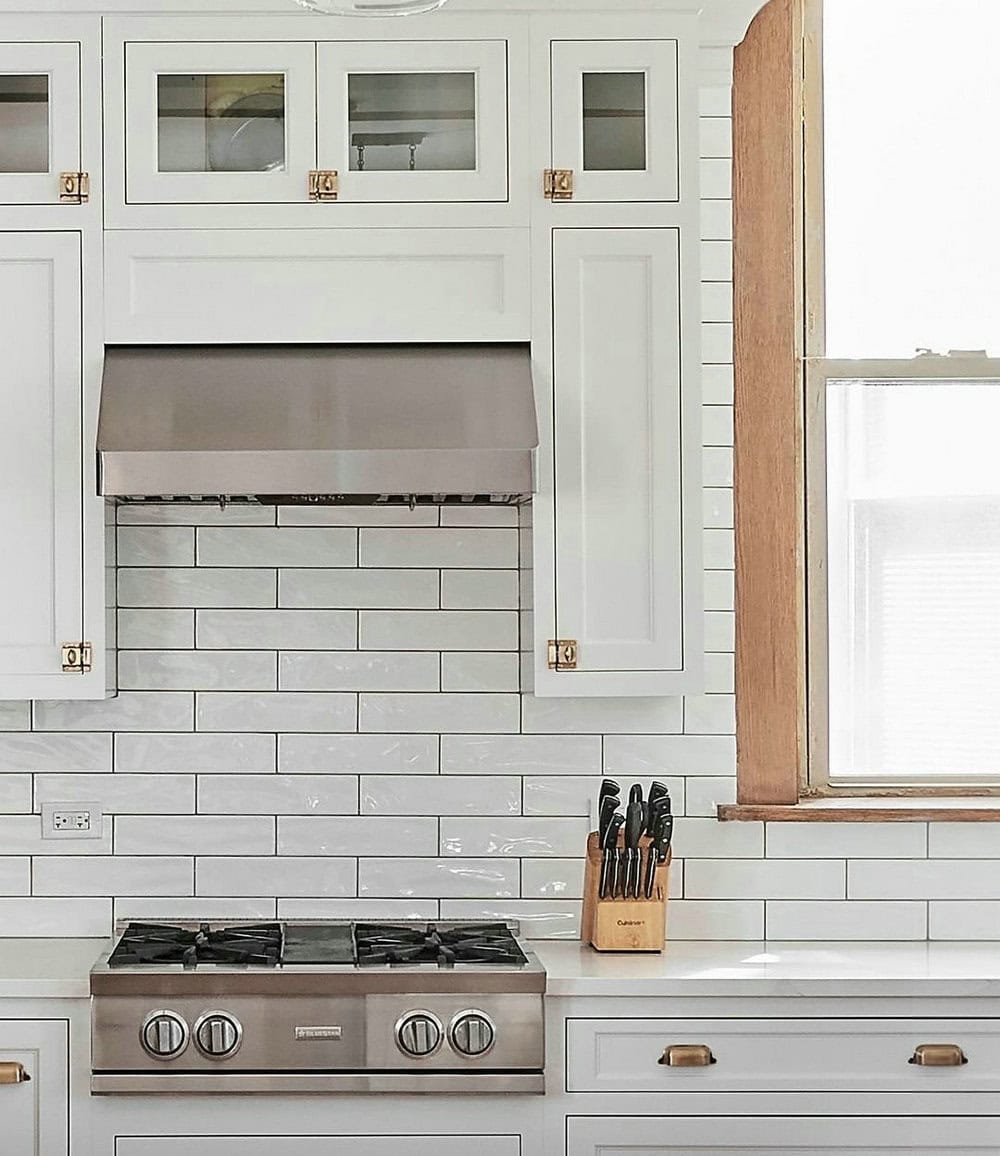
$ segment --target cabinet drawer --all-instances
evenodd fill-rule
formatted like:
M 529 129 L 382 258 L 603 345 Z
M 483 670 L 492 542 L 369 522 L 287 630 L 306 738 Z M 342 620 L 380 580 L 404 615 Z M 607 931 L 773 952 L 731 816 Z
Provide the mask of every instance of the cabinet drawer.
M 924 1118 L 771 1118 L 670 1117 L 570 1117 L 567 1121 L 566 1156 L 734 1156 L 784 1153 L 788 1156 L 832 1155 L 848 1152 L 863 1156 L 893 1153 L 897 1156 L 955 1156 L 959 1153 L 995 1153 L 1000 1142 L 1000 1120 L 994 1118 L 937 1120 Z
M 1000 1020 L 673 1020 L 579 1020 L 567 1021 L 567 1090 L 571 1092 L 636 1093 L 687 1091 L 737 1092 L 852 1091 L 995 1091 L 1000 1089 Z M 957 1066 L 924 1066 L 909 1062 L 920 1045 L 958 1045 L 968 1062 Z M 670 1066 L 659 1062 L 670 1045 L 705 1045 L 715 1061 L 707 1066 Z
M 24 1082 L 0 1084 L 0 1127 L 2 1131 L 0 1151 L 16 1156 L 68 1156 L 68 1121 L 67 1022 L 59 1020 L 32 1021 L 0 1020 L 0 1064 L 21 1065 L 27 1078 Z
M 519 1136 L 454 1136 L 432 1135 L 305 1136 L 283 1137 L 257 1135 L 221 1137 L 116 1136 L 115 1156 L 385 1156 L 390 1153 L 394 1156 L 465 1156 L 474 1149 L 476 1156 L 520 1156 L 520 1140 Z

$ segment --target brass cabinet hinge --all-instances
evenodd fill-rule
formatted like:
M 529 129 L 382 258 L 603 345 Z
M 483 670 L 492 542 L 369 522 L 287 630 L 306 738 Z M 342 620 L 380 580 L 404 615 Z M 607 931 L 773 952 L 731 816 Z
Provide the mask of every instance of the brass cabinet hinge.
M 87 673 L 92 670 L 93 656 L 93 648 L 91 642 L 64 643 L 61 649 L 62 659 L 62 671 L 68 673 Z
M 60 187 L 59 200 L 63 203 L 82 204 L 89 202 L 90 186 L 90 178 L 88 172 L 62 172 L 59 177 Z
M 314 201 L 337 201 L 339 192 L 339 173 L 335 170 L 314 170 L 309 172 L 309 200 Z
M 563 201 L 572 200 L 574 193 L 574 171 L 567 169 L 547 169 L 544 173 L 544 192 L 545 198 L 554 201 Z
M 578 645 L 576 640 L 548 640 L 548 669 L 553 670 L 577 670 Z

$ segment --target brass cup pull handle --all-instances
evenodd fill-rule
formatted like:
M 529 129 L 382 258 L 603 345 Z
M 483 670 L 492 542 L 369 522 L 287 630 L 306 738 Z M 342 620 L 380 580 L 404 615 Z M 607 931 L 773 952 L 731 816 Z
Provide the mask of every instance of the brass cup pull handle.
M 658 1061 L 660 1065 L 671 1067 L 707 1067 L 717 1062 L 709 1046 L 705 1045 L 675 1044 L 667 1047 Z
M 912 1056 L 908 1062 L 915 1065 L 933 1067 L 955 1067 L 964 1065 L 969 1062 L 961 1047 L 955 1044 L 923 1044 L 916 1047 Z
M 31 1077 L 24 1068 L 23 1064 L 16 1062 L 0 1062 L 0 1085 L 12 1085 L 30 1081 Z

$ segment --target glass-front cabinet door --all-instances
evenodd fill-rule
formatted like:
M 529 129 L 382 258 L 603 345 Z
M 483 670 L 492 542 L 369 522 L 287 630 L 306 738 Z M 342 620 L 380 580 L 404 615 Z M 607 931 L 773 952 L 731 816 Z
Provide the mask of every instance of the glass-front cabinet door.
M 587 202 L 674 201 L 679 199 L 678 104 L 678 43 L 673 39 L 641 41 L 556 41 L 551 44 L 552 169 L 572 172 L 572 200 Z
M 126 45 L 126 201 L 135 204 L 200 203 L 291 203 L 308 201 L 310 172 L 315 162 L 315 57 L 312 43 L 133 43 Z
M 60 201 L 60 173 L 80 170 L 80 47 L 73 43 L 2 43 L 0 47 L 0 204 L 46 204 Z
M 478 42 L 325 43 L 318 46 L 318 167 L 338 171 L 340 200 L 355 202 L 439 202 L 506 201 L 508 194 L 507 149 L 507 57 L 505 41 Z

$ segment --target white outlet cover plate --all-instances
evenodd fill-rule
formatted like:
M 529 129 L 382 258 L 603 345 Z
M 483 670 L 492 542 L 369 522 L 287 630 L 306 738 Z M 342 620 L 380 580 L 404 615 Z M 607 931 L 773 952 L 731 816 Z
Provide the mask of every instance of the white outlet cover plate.
M 41 810 L 42 837 L 46 839 L 100 839 L 103 833 L 103 813 L 99 802 L 74 801 L 70 802 L 42 803 Z M 61 812 L 89 812 L 91 817 L 90 830 L 82 830 L 72 827 L 56 829 L 54 819 L 55 814 Z

